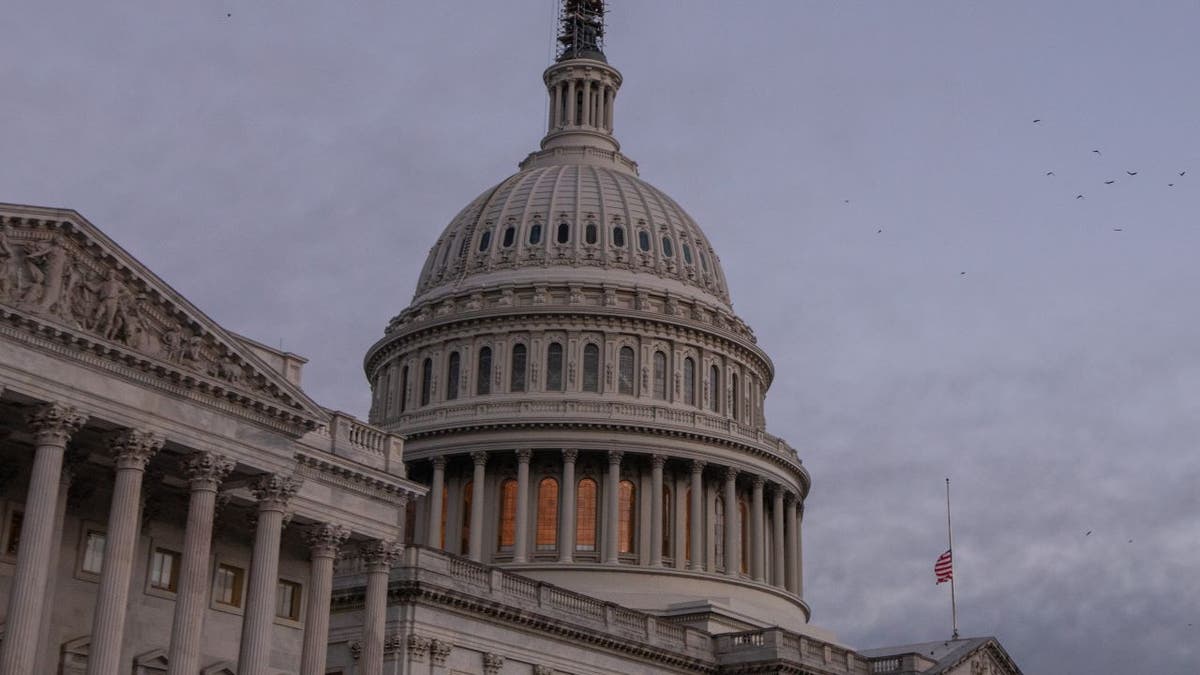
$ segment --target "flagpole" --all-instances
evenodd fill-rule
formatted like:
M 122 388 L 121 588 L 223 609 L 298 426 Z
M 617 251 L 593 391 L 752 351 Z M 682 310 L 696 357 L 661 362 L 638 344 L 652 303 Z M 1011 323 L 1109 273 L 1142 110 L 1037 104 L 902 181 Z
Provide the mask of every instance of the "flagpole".
M 951 520 L 950 505 L 950 480 L 947 476 L 946 480 L 947 521 L 948 535 L 948 549 L 951 555 L 951 560 L 953 560 L 953 546 Z M 953 626 L 952 639 L 958 639 L 959 635 L 957 623 L 955 587 L 955 582 L 953 572 L 951 572 L 950 583 L 952 607 L 952 624 Z

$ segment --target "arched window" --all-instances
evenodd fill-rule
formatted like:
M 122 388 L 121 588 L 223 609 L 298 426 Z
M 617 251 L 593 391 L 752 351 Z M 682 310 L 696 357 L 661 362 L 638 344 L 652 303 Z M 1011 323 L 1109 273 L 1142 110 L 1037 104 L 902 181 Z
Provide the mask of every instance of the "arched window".
M 625 346 L 619 350 L 619 357 L 618 390 L 620 394 L 634 395 L 635 374 L 634 351 L 631 347 Z
M 554 551 L 557 545 L 558 515 L 559 488 L 558 481 L 550 477 L 546 477 L 539 482 L 538 491 L 535 544 L 537 551 Z
M 492 350 L 490 346 L 480 347 L 477 364 L 476 385 L 476 395 L 485 395 L 490 394 L 490 388 L 492 365 Z
M 510 380 L 510 391 L 515 392 L 524 392 L 526 388 L 527 352 L 527 347 L 523 344 L 515 344 L 512 349 Z
M 623 554 L 635 552 L 636 524 L 637 520 L 636 489 L 632 481 L 622 480 L 619 484 L 619 494 L 618 511 L 619 515 L 618 530 L 618 552 Z
M 614 247 L 623 248 L 625 245 L 625 231 L 622 225 L 614 225 L 612 232 L 612 243 Z
M 422 377 L 420 397 L 420 403 L 423 407 L 430 403 L 432 386 L 432 359 L 426 358 L 423 363 L 422 368 Z
M 499 550 L 503 552 L 512 552 L 515 544 L 516 514 L 517 490 L 517 480 L 509 478 L 503 481 L 500 488 L 499 530 L 498 545 Z
M 653 388 L 653 394 L 655 399 L 664 400 L 667 398 L 667 374 L 666 355 L 660 351 L 655 351 L 653 358 L 654 375 Z
M 516 227 L 514 225 L 510 225 L 504 230 L 502 244 L 503 248 L 510 248 L 515 242 Z
M 749 548 L 749 511 L 745 498 L 738 498 L 740 546 L 741 551 L 740 560 L 740 570 L 743 574 L 748 572 Z
M 399 396 L 400 402 L 400 413 L 406 412 L 407 404 L 408 376 L 408 367 L 404 366 L 401 371 Z
M 740 397 L 739 380 L 738 376 L 735 372 L 731 377 L 732 400 L 731 413 L 733 419 L 736 420 L 740 419 Z
M 462 488 L 462 506 L 460 536 L 460 546 L 459 553 L 462 555 L 468 555 L 470 538 L 472 503 L 473 497 L 473 481 L 467 481 Z
M 447 371 L 446 392 L 446 396 L 447 400 L 454 400 L 458 398 L 459 389 L 460 367 L 460 356 L 459 352 L 455 351 L 449 354 Z
M 686 489 L 684 505 L 685 507 L 685 522 L 684 527 L 685 543 L 684 552 L 685 560 L 690 562 L 692 558 L 692 491 L 690 487 Z
M 682 250 L 685 263 L 689 265 L 693 264 L 693 260 L 692 251 L 688 244 L 684 243 L 682 246 Z
M 595 344 L 589 343 L 585 345 L 583 353 L 583 376 L 582 389 L 586 392 L 599 392 L 599 347 Z
M 595 245 L 598 240 L 598 229 L 595 223 L 588 223 L 585 227 L 585 242 L 590 245 Z
M 549 345 L 547 351 L 546 376 L 546 389 L 549 391 L 561 391 L 563 388 L 563 348 L 561 343 L 554 342 Z
M 562 244 L 567 244 L 570 240 L 570 224 L 563 222 L 557 226 L 557 243 Z
M 721 496 L 717 496 L 715 500 L 714 534 L 715 554 L 715 563 L 718 569 L 724 568 L 726 563 L 725 538 L 725 529 L 726 525 L 725 508 L 724 500 Z
M 673 554 L 671 545 L 672 541 L 672 532 L 673 514 L 671 494 L 670 486 L 664 485 L 662 492 L 662 535 L 661 548 L 663 556 L 672 558 Z
M 583 478 L 577 483 L 576 510 L 576 540 L 575 545 L 577 551 L 591 552 L 596 550 L 597 526 L 597 482 L 590 478 Z
M 717 365 L 713 365 L 710 369 L 709 384 L 710 409 L 714 412 L 719 413 L 721 409 L 720 392 L 720 371 Z
M 486 252 L 490 246 L 492 234 L 491 228 L 484 230 L 481 236 L 479 244 L 479 252 Z
M 535 221 L 530 227 L 528 239 L 529 244 L 534 245 L 540 243 L 542 234 L 542 225 Z
M 640 230 L 638 233 L 638 237 L 639 249 L 644 252 L 650 252 L 650 236 L 648 232 L 644 230 Z
M 673 244 L 672 240 L 668 237 L 664 236 L 661 241 L 662 246 L 662 250 L 664 257 L 673 257 Z
M 694 359 L 690 357 L 685 357 L 683 365 L 683 394 L 685 403 L 689 405 L 695 405 L 695 363 Z

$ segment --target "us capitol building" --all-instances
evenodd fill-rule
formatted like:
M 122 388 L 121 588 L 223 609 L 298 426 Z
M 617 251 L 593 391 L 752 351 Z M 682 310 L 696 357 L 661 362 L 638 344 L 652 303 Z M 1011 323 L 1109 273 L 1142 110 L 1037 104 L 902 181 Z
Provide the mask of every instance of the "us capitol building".
M 564 0 L 559 15 L 559 57 L 543 74 L 550 102 L 547 134 L 514 174 L 485 191 L 454 217 L 430 249 L 411 304 L 390 321 L 363 361 L 373 395 L 368 421 L 317 404 L 300 387 L 304 358 L 257 342 L 218 325 L 74 210 L 2 204 L 0 213 L 0 674 L 345 675 L 598 675 L 604 673 L 1011 674 L 1020 672 L 994 637 L 959 639 L 856 652 L 812 624 L 804 597 L 802 539 L 811 478 L 792 445 L 767 432 L 763 402 L 776 373 L 749 326 L 735 314 L 719 259 L 702 230 L 673 199 L 643 180 L 613 135 L 615 100 L 623 78 L 602 53 L 605 4 L 596 0 Z

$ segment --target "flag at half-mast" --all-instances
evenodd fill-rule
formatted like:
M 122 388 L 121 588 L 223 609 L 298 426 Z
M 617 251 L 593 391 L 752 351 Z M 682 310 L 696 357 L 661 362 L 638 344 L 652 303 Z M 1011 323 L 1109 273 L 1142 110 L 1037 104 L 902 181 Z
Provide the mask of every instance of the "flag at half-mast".
M 934 570 L 937 584 L 953 580 L 952 551 L 948 550 L 938 557 L 934 565 Z

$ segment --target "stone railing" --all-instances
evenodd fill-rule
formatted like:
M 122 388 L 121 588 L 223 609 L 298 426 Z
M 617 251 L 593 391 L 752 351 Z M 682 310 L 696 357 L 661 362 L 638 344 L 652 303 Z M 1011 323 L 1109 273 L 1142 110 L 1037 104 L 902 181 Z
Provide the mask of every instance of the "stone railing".
M 722 666 L 742 666 L 756 662 L 785 660 L 801 664 L 806 672 L 851 675 L 872 675 L 872 665 L 866 658 L 847 648 L 810 637 L 789 632 L 779 628 L 763 629 L 715 636 L 717 659 Z
M 347 413 L 329 410 L 330 420 L 327 426 L 320 426 L 309 435 L 315 436 L 318 443 L 326 444 L 330 453 L 356 461 L 401 477 L 405 477 L 405 466 L 403 460 L 403 440 L 401 436 L 391 433 L 362 421 Z

